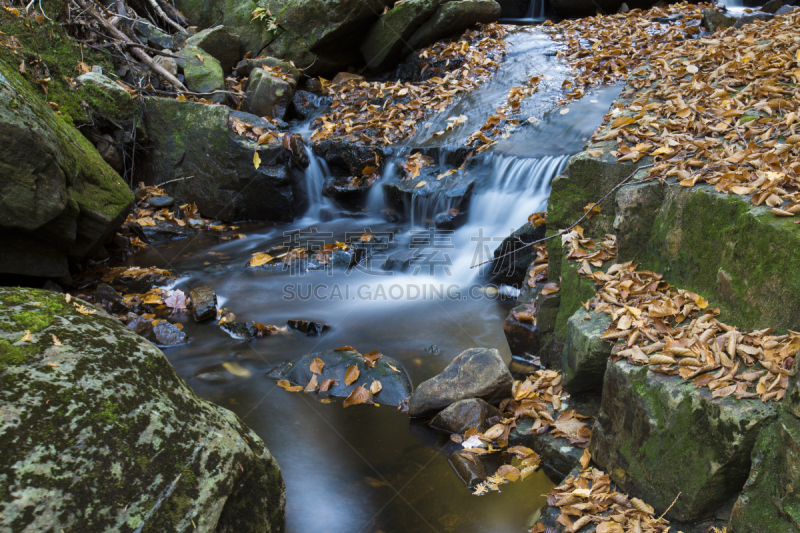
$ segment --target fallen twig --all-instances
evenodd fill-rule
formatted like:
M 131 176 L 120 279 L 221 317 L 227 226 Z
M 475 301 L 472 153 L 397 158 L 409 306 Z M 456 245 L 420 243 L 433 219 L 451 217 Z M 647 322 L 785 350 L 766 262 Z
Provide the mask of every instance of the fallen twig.
M 178 32 L 186 34 L 188 32 L 182 26 L 170 18 L 161 8 L 158 4 L 156 0 L 149 0 L 150 5 L 154 8 L 157 14 L 168 24 L 178 31 Z

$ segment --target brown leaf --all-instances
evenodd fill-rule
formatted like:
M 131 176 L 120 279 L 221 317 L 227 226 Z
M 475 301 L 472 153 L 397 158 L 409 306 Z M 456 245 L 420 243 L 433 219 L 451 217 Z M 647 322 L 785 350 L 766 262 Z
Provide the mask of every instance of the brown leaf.
M 278 386 L 290 392 L 296 392 L 304 389 L 304 387 L 300 385 L 292 385 L 289 381 L 285 380 L 279 380 L 277 383 Z
M 321 392 L 327 392 L 330 388 L 335 382 L 337 380 L 330 378 L 326 378 L 328 379 L 323 380 L 319 388 L 320 393 Z
M 360 369 L 355 365 L 351 365 L 346 371 L 344 380 L 346 385 L 350 385 L 358 379 L 360 375 Z
M 305 388 L 306 393 L 307 392 L 312 392 L 317 390 L 318 388 L 318 379 L 317 374 L 313 374 L 311 379 Z
M 352 405 L 365 404 L 374 404 L 373 397 L 372 393 L 366 389 L 362 386 L 358 386 L 351 392 L 349 396 L 345 399 L 343 404 L 345 408 Z
M 318 358 L 316 358 L 311 362 L 310 367 L 310 369 L 312 373 L 317 374 L 321 374 L 322 371 L 325 365 L 325 363 L 322 359 Z

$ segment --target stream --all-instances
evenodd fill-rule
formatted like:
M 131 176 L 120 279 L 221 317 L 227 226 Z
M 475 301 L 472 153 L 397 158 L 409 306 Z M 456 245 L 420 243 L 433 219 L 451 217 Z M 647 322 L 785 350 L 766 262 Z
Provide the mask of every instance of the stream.
M 532 28 L 523 28 L 510 36 L 508 57 L 492 80 L 462 98 L 392 153 L 399 159 L 416 147 L 433 148 L 441 154 L 436 164 L 444 171 L 447 152 L 460 145 L 502 103 L 509 88 L 533 75 L 545 75 L 540 91 L 523 102 L 521 117 L 537 117 L 473 160 L 469 170 L 476 176 L 466 223 L 456 231 L 430 230 L 433 216 L 450 206 L 440 195 L 414 200 L 396 223 L 379 216 L 384 206 L 383 185 L 401 179 L 396 171 L 387 171 L 372 187 L 363 217 L 344 217 L 331 200 L 321 195 L 323 181 L 330 176 L 323 160 L 314 157 L 301 178 L 308 197 L 305 216 L 287 225 L 242 224 L 246 239 L 223 242 L 211 231 L 192 239 L 152 247 L 130 258 L 137 264 L 169 268 L 179 277 L 173 286 L 187 293 L 194 287 L 210 284 L 218 295 L 219 307 L 228 307 L 239 319 L 284 327 L 288 319 L 312 320 L 332 327 L 320 336 L 309 337 L 293 330 L 249 341 L 232 338 L 213 321 L 197 324 L 186 315 L 178 317 L 191 343 L 163 350 L 180 375 L 201 396 L 233 411 L 262 438 L 280 464 L 287 487 L 287 532 L 403 532 L 407 531 L 518 532 L 527 530 L 553 484 L 541 470 L 522 481 L 502 485 L 502 492 L 474 497 L 448 463 L 448 455 L 459 447 L 445 434 L 407 416 L 392 405 L 342 407 L 340 399 L 323 402 L 314 394 L 286 392 L 264 374 L 278 364 L 305 354 L 350 345 L 362 353 L 377 350 L 400 361 L 415 385 L 439 373 L 459 352 L 472 347 L 496 347 L 508 362 L 511 358 L 502 325 L 514 301 L 514 289 L 489 287 L 485 270 L 470 267 L 487 259 L 503 238 L 526 221 L 531 212 L 545 211 L 552 179 L 565 168 L 569 156 L 580 151 L 619 92 L 619 86 L 592 91 L 563 115 L 557 102 L 569 71 L 554 58 L 555 46 L 548 37 Z M 356 269 L 306 272 L 272 271 L 244 267 L 253 253 L 291 242 L 293 247 L 311 240 L 330 243 L 367 232 L 392 238 L 389 250 Z M 387 272 L 380 268 L 387 255 L 414 247 L 440 259 L 417 270 Z M 430 136 L 449 116 L 468 115 L 469 122 L 433 140 Z M 235 363 L 236 372 L 229 372 L 222 363 Z

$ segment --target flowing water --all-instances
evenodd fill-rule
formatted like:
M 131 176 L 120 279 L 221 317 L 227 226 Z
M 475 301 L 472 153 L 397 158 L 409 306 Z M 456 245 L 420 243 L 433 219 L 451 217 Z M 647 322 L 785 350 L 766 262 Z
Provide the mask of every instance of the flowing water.
M 476 161 L 471 168 L 477 177 L 465 225 L 454 231 L 430 231 L 429 217 L 449 206 L 437 197 L 414 204 L 399 222 L 389 223 L 379 216 L 384 203 L 381 185 L 399 178 L 394 170 L 387 171 L 369 193 L 366 214 L 360 218 L 321 217 L 324 211 L 336 208 L 321 194 L 328 167 L 309 150 L 311 164 L 300 178 L 306 215 L 292 224 L 243 226 L 246 239 L 223 242 L 211 233 L 145 250 L 130 259 L 137 264 L 167 266 L 180 276 L 173 286 L 188 292 L 193 287 L 210 284 L 217 292 L 220 306 L 228 307 L 240 320 L 282 326 L 290 319 L 314 320 L 332 326 L 319 337 L 306 337 L 295 330 L 248 342 L 230 337 L 213 322 L 197 324 L 184 315 L 181 320 L 191 343 L 164 351 L 181 376 L 201 396 L 236 412 L 265 442 L 281 466 L 287 489 L 287 529 L 291 532 L 525 532 L 553 483 L 540 471 L 523 481 L 502 485 L 502 492 L 473 497 L 449 465 L 447 456 L 459 447 L 445 435 L 409 418 L 391 405 L 342 407 L 341 401 L 321 403 L 315 394 L 287 393 L 264 374 L 278 363 L 309 353 L 349 345 L 364 353 L 375 349 L 400 361 L 415 385 L 439 373 L 457 354 L 470 347 L 494 347 L 509 361 L 510 355 L 501 325 L 514 302 L 485 287 L 487 281 L 471 266 L 485 260 L 507 234 L 524 223 L 531 212 L 545 210 L 551 181 L 565 166 L 569 155 L 579 151 L 620 89 L 612 88 L 590 94 L 567 114 L 555 112 L 555 90 L 567 73 L 548 52 L 553 47 L 544 35 L 526 30 L 525 55 L 514 47 L 496 79 L 455 104 L 454 115 L 480 104 L 480 111 L 471 114 L 471 126 L 479 126 L 481 115 L 491 114 L 508 87 L 529 75 L 544 74 L 551 79 L 525 110 L 540 121 L 520 130 Z M 353 271 L 279 272 L 244 267 L 252 254 L 287 242 L 297 247 L 309 240 L 331 242 L 367 232 L 393 236 L 388 254 L 411 247 L 437 253 L 438 259 L 413 272 L 385 272 L 379 268 L 385 257 L 377 256 Z M 444 150 L 459 143 L 469 132 L 457 132 L 443 141 Z M 417 136 L 408 146 L 425 145 L 429 140 Z M 235 363 L 236 372 L 226 371 L 225 363 Z

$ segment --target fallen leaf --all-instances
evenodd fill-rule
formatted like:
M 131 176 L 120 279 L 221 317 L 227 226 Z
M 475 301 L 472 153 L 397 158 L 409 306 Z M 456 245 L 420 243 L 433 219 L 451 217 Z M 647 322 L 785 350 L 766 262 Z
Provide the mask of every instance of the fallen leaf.
M 321 374 L 322 371 L 325 365 L 325 363 L 322 359 L 318 358 L 316 358 L 311 362 L 310 367 L 310 369 L 312 373 L 317 374 Z
M 285 380 L 279 380 L 277 383 L 278 386 L 290 392 L 296 392 L 304 389 L 304 387 L 299 385 L 292 385 L 289 381 Z
M 253 161 L 255 169 L 257 169 L 260 167 L 261 161 L 258 151 L 254 152 Z
M 56 346 L 63 346 L 63 345 L 60 340 L 59 340 L 55 334 L 53 334 L 52 337 L 53 345 Z
M 226 371 L 235 376 L 240 377 L 248 377 L 252 375 L 252 372 L 248 369 L 242 366 L 237 362 L 223 362 L 222 366 Z
M 318 385 L 318 379 L 317 374 L 313 374 L 311 379 L 305 388 L 306 393 L 307 392 L 312 392 L 317 390 L 319 386 Z
M 331 386 L 333 386 L 336 380 L 331 378 L 326 378 L 328 379 L 323 380 L 319 388 L 320 393 L 321 392 L 325 392 L 329 390 Z
M 259 252 L 254 254 L 249 262 L 249 266 L 254 267 L 258 267 L 270 262 L 270 261 L 274 260 L 274 257 L 268 254 Z
M 25 334 L 24 335 L 20 340 L 20 341 L 25 342 L 33 342 L 34 340 L 29 330 L 25 330 Z
M 380 381 L 376 380 L 374 380 L 370 386 L 370 391 L 373 395 L 376 394 L 382 390 L 382 385 Z
M 344 401 L 343 404 L 345 408 L 352 405 L 365 404 L 374 404 L 372 393 L 366 389 L 362 386 L 356 387 Z
M 360 369 L 355 365 L 351 365 L 346 371 L 344 380 L 346 385 L 350 385 L 357 380 L 360 375 Z

